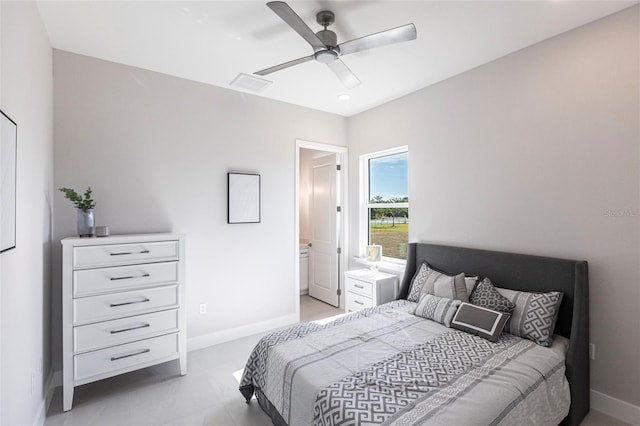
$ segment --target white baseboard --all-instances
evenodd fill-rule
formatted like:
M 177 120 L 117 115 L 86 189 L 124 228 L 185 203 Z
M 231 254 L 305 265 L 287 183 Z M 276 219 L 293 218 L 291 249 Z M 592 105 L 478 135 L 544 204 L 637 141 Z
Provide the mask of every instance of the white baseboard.
M 44 385 L 44 398 L 41 402 L 38 409 L 36 416 L 33 423 L 34 426 L 43 426 L 45 422 L 46 417 L 53 395 L 56 386 L 54 384 L 55 377 L 58 372 L 61 376 L 61 371 L 55 372 L 51 370 Z
M 34 420 L 33 425 L 34 426 L 43 426 L 45 422 L 46 414 L 46 401 L 42 400 L 39 405 L 38 411 Z
M 640 425 L 640 407 L 610 396 L 592 389 L 590 392 L 590 408 L 630 424 L 635 425 Z
M 243 326 L 211 333 L 205 335 L 189 338 L 187 342 L 187 351 L 193 351 L 229 341 L 272 330 L 300 322 L 297 314 L 291 314 L 285 316 L 262 322 L 250 324 Z

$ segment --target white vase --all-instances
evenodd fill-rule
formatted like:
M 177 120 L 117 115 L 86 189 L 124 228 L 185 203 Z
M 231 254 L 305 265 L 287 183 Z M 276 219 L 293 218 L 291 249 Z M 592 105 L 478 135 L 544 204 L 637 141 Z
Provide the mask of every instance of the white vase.
M 94 210 L 90 209 L 85 211 L 81 209 L 77 209 L 77 232 L 80 237 L 90 237 L 94 236 L 95 232 Z

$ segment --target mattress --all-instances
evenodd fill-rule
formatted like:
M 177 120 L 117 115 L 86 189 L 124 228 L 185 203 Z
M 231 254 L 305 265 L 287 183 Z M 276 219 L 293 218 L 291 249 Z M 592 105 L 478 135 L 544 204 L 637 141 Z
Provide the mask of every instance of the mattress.
M 482 425 L 507 424 L 556 425 L 568 414 L 570 402 L 569 388 L 565 375 L 565 356 L 568 340 L 556 335 L 553 345 L 547 348 L 506 333 L 495 343 L 413 315 L 416 304 L 402 299 L 354 313 L 324 325 L 305 323 L 270 334 L 262 338 L 251 353 L 241 379 L 240 391 L 249 402 L 254 393 L 259 394 L 262 407 L 273 417 L 275 424 L 302 425 L 374 424 L 393 425 Z

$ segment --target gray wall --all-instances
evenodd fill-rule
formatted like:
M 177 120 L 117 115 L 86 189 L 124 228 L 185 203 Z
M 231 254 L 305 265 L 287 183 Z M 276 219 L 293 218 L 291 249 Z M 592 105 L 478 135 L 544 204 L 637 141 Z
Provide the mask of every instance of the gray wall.
M 50 258 L 51 236 L 51 203 L 53 170 L 52 51 L 35 3 L 31 2 L 2 2 L 1 39 L 1 89 L 0 108 L 18 124 L 17 142 L 17 235 L 16 248 L 0 255 L 0 344 L 2 352 L 0 367 L 1 408 L 0 425 L 31 425 L 44 419 L 45 402 L 44 389 L 50 370 Z
M 187 234 L 187 305 L 188 335 L 193 347 L 238 336 L 228 331 L 279 318 L 296 320 L 297 289 L 294 278 L 294 261 L 299 252 L 294 236 L 295 138 L 346 146 L 346 118 L 156 73 L 65 52 L 54 49 L 55 181 L 55 187 L 68 186 L 83 190 L 88 184 L 95 190 L 97 224 L 109 225 L 112 233 L 171 231 Z M 227 225 L 227 171 L 258 172 L 262 177 L 262 224 Z M 75 210 L 58 191 L 54 202 L 55 240 L 75 234 Z M 60 249 L 57 243 L 54 247 L 54 324 L 60 324 Z M 53 335 L 54 355 L 59 363 L 61 334 L 57 327 Z M 208 304 L 208 313 L 200 316 L 198 307 L 202 303 Z
M 640 197 L 639 165 L 639 6 L 553 38 L 349 119 L 349 140 L 351 164 L 351 206 L 357 206 L 358 158 L 361 154 L 401 145 L 409 145 L 410 240 L 430 242 L 589 260 L 591 286 L 591 341 L 596 344 L 596 360 L 592 362 L 592 389 L 640 406 L 640 322 L 635 314 L 640 304 L 639 231 Z M 358 252 L 357 210 L 351 209 L 351 253 Z

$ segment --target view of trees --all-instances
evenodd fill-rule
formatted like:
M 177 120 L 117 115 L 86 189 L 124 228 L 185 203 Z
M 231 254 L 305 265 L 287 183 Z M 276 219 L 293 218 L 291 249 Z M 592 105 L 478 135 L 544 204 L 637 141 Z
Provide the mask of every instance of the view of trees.
M 376 208 L 372 207 L 370 210 L 370 221 L 375 224 L 390 223 L 392 227 L 395 227 L 396 223 L 401 223 L 406 224 L 408 221 L 408 208 L 404 207 L 384 207 Z M 408 197 L 394 197 L 386 200 L 380 195 L 373 197 L 370 201 L 371 204 L 389 204 L 408 203 Z

